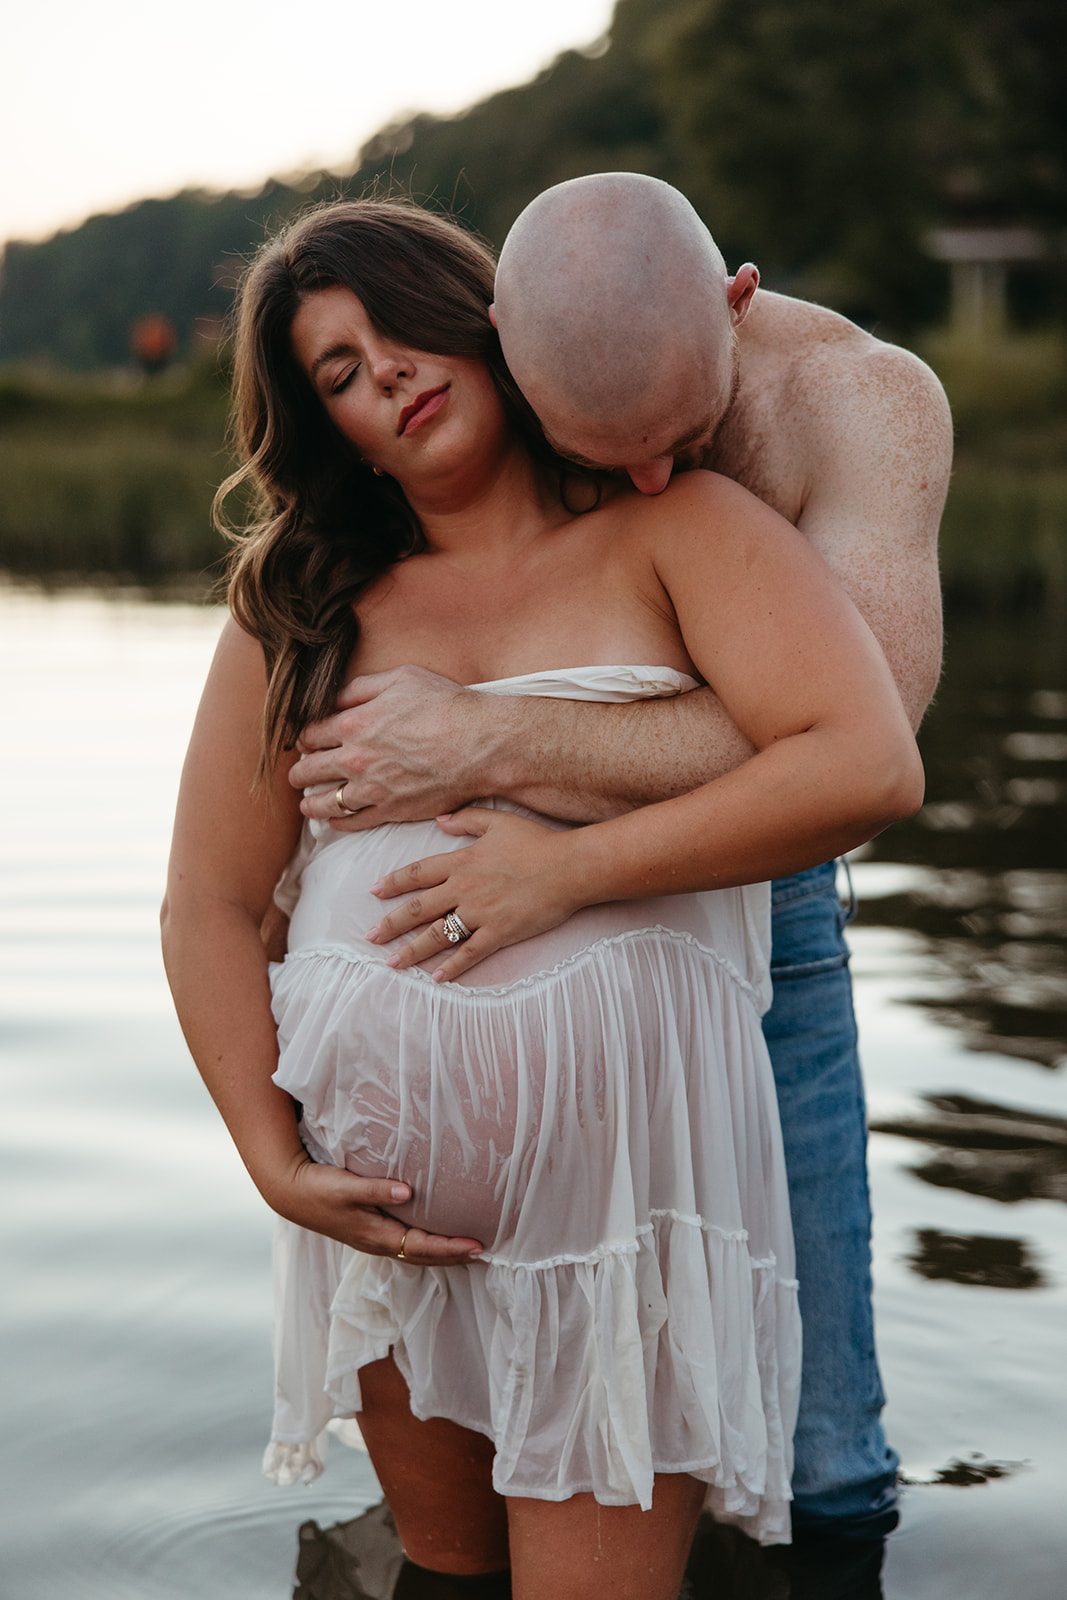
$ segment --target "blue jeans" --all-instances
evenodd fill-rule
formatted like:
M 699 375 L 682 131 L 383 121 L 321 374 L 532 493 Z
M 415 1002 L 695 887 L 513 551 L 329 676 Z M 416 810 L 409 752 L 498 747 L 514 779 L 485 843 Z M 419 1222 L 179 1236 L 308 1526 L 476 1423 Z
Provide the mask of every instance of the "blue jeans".
M 795 1440 L 794 1523 L 825 1525 L 826 1519 L 868 1519 L 873 1531 L 888 1532 L 894 1522 L 896 1455 L 886 1444 L 880 1418 L 884 1397 L 875 1351 L 870 1274 L 870 1207 L 866 1168 L 866 1119 L 844 927 L 853 913 L 839 905 L 834 862 L 772 884 L 772 953 L 773 1003 L 763 1022 L 778 1093 L 796 1248 L 804 1345 L 800 1410 Z

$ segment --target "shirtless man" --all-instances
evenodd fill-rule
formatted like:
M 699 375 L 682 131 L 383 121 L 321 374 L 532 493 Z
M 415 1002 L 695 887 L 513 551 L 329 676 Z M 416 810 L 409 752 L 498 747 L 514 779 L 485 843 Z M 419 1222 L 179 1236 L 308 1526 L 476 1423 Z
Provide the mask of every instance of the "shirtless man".
M 626 472 L 641 492 L 657 494 L 677 468 L 710 467 L 742 483 L 804 532 L 834 570 L 881 643 L 913 725 L 917 727 L 939 679 L 941 636 L 936 537 L 949 477 L 952 426 L 941 387 L 923 363 L 827 310 L 757 288 L 758 272 L 748 263 L 731 276 L 707 231 L 682 196 L 656 179 L 606 173 L 563 184 L 538 197 L 516 221 L 501 254 L 494 316 L 511 370 L 560 452 L 586 464 Z M 805 1345 L 801 1414 L 796 1436 L 795 1526 L 880 1538 L 894 1525 L 896 1455 L 886 1445 L 872 1323 L 864 1109 L 841 911 L 831 863 L 774 884 L 774 1003 L 764 1023 L 778 1087 L 797 1246 Z M 487 793 L 508 796 L 545 813 L 589 821 L 691 789 L 739 764 L 752 751 L 708 690 L 646 705 L 614 707 L 482 696 L 411 667 L 347 685 L 336 716 L 307 730 L 291 782 L 335 786 L 306 804 L 307 811 L 352 829 L 440 814 Z M 361 1192 L 353 1187 L 348 1240 L 381 1254 L 398 1248 L 400 1226 L 369 1209 L 356 1219 Z M 422 1260 L 464 1259 L 464 1242 L 422 1237 Z M 386 937 L 412 924 L 395 912 L 386 920 Z M 339 823 L 338 784 L 345 807 L 360 814 Z M 368 1185 L 367 1207 L 388 1201 Z

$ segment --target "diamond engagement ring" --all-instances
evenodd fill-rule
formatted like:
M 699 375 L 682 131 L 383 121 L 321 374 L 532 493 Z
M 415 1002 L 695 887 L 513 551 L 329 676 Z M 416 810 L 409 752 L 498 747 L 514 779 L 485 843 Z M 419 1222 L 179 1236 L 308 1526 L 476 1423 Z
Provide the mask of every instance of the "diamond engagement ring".
M 443 929 L 445 936 L 449 943 L 455 945 L 468 939 L 472 936 L 470 931 L 459 917 L 457 912 L 453 910 L 443 919 Z

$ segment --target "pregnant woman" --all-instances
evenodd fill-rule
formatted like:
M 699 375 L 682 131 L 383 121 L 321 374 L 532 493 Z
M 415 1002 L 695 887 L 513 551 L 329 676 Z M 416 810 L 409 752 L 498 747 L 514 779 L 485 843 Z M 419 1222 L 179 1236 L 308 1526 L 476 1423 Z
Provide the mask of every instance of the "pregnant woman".
M 164 918 L 167 969 L 188 1043 L 258 1189 L 279 1214 L 276 1418 L 268 1469 L 283 1482 L 318 1470 L 326 1421 L 356 1416 L 411 1560 L 440 1573 L 487 1574 L 508 1566 L 520 1600 L 576 1600 L 609 1584 L 622 1600 L 675 1600 L 696 1517 L 705 1502 L 739 1515 L 762 1540 L 785 1539 L 800 1337 L 775 1093 L 758 1020 L 769 999 L 767 879 L 825 860 L 918 806 L 922 773 L 889 672 L 866 629 L 803 538 L 745 491 L 708 473 L 688 473 L 653 501 L 554 459 L 509 381 L 489 319 L 493 261 L 462 229 L 413 207 L 363 201 L 311 212 L 263 248 L 242 287 L 236 361 L 239 482 L 257 491 L 257 516 L 236 550 L 228 622 L 205 690 L 183 776 Z M 639 700 L 711 684 L 759 753 L 727 779 L 616 821 L 576 829 L 489 799 L 472 815 L 342 834 L 302 820 L 287 779 L 299 728 L 328 709 L 346 678 L 414 663 L 489 693 Z M 404 1226 L 395 1257 L 360 1255 L 346 1246 L 347 1173 L 382 1180 L 382 1206 Z M 379 931 L 382 880 L 405 863 L 450 852 L 407 921 L 431 927 L 398 946 Z M 269 967 L 260 930 L 274 902 L 292 915 L 286 959 Z M 465 1264 L 430 1266 L 420 1229 L 471 1240 Z M 508 944 L 508 906 L 542 907 L 539 935 Z M 450 983 L 438 950 L 453 939 L 480 959 Z M 488 860 L 515 864 L 476 881 L 469 869 Z

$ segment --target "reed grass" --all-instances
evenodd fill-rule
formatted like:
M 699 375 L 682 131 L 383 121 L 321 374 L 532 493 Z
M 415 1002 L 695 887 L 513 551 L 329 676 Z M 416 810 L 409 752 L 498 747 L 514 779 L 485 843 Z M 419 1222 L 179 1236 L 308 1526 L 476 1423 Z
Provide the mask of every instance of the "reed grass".
M 226 547 L 210 521 L 211 496 L 231 465 L 225 445 L 226 380 L 211 361 L 149 381 L 119 376 L 87 378 L 20 372 L 0 373 L 0 570 L 47 580 L 65 576 L 171 585 L 213 571 Z M 945 335 L 931 336 L 919 349 L 944 381 L 955 414 L 956 464 L 942 531 L 942 570 L 949 602 L 994 609 L 1046 603 L 1067 610 L 1067 349 L 1061 336 L 1048 333 L 975 348 Z
M 97 576 L 151 583 L 203 572 L 219 560 L 225 546 L 210 522 L 211 500 L 231 464 L 225 443 L 226 385 L 212 363 L 147 382 L 120 378 L 74 379 L 52 375 L 13 373 L 0 377 L 0 567 L 20 576 Z

